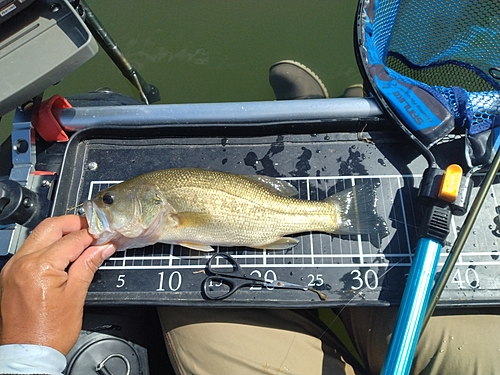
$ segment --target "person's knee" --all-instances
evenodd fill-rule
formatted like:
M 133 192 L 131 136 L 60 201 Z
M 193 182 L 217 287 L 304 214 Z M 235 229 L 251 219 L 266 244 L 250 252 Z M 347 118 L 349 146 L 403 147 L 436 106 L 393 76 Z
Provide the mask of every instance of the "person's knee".
M 437 374 L 442 375 L 462 373 L 473 374 L 491 374 L 496 372 L 497 365 L 500 361 L 500 315 L 496 309 L 438 309 L 422 333 L 416 352 L 411 374 Z M 398 308 L 354 307 L 342 310 L 341 317 L 359 353 L 370 372 L 377 373 L 381 370 L 397 318 Z
M 352 369 L 342 358 L 338 351 L 327 342 L 324 327 L 307 318 L 308 313 L 295 310 L 234 309 L 169 308 L 159 308 L 159 313 L 171 362 L 180 373 L 194 373 L 195 368 L 197 374 L 264 374 L 273 373 L 304 374 L 353 374 Z

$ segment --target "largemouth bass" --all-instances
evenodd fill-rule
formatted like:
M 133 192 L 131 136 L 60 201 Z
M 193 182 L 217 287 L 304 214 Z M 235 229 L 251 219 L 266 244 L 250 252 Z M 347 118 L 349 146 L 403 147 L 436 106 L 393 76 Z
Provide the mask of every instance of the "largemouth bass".
M 286 235 L 314 231 L 336 234 L 363 234 L 380 233 L 387 225 L 375 212 L 376 196 L 373 186 L 367 184 L 352 187 L 320 201 L 316 201 L 294 198 L 298 191 L 288 182 L 265 176 L 250 176 L 199 169 L 182 168 L 162 170 L 141 175 L 99 192 L 92 200 L 85 201 L 83 205 L 89 225 L 89 231 L 96 239 L 95 244 L 115 243 L 117 250 L 141 247 L 160 242 L 179 245 L 199 251 L 213 251 L 212 246 L 243 246 L 260 249 L 287 249 L 297 244 L 298 240 Z

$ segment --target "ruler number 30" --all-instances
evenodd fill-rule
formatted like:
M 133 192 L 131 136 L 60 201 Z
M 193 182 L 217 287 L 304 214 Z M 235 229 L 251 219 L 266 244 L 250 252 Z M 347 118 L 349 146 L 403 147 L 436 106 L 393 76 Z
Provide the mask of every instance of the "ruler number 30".
M 366 286 L 368 289 L 375 290 L 378 286 L 378 277 L 376 271 L 369 269 L 362 275 L 361 271 L 357 270 L 352 270 L 350 273 L 353 277 L 354 284 L 351 287 L 352 290 L 358 290 Z

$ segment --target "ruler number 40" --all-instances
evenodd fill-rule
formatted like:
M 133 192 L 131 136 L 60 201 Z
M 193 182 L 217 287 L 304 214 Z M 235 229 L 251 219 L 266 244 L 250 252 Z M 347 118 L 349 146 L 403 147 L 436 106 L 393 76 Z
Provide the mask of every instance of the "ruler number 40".
M 468 268 L 464 271 L 460 269 L 456 269 L 456 271 L 451 280 L 451 283 L 457 284 L 459 289 L 478 289 L 480 285 L 479 284 L 479 278 L 478 274 L 474 268 Z

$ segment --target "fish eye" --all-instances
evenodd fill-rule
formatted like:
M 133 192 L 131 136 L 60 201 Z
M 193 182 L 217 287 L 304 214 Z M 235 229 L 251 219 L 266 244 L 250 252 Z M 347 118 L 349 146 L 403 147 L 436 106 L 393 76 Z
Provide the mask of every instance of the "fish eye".
M 113 204 L 114 200 L 114 196 L 113 195 L 109 193 L 105 193 L 102 198 L 103 203 L 107 205 L 109 205 Z

